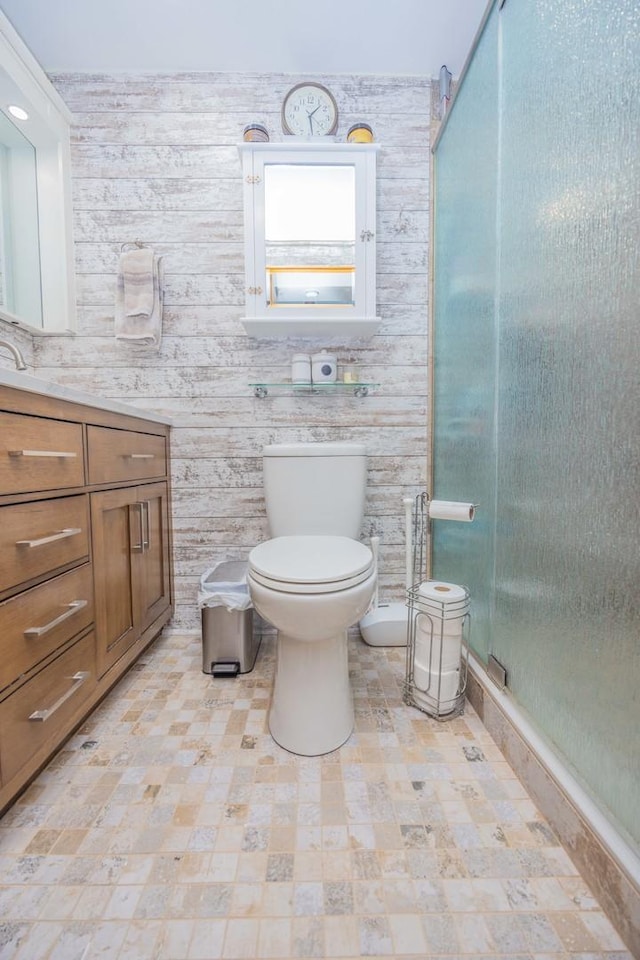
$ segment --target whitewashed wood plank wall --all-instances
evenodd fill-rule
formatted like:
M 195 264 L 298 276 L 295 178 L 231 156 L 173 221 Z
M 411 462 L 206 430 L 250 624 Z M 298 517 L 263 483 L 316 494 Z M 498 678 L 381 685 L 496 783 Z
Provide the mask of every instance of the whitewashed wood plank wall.
M 199 574 L 218 560 L 243 557 L 267 532 L 262 489 L 261 448 L 267 441 L 352 439 L 366 442 L 369 458 L 369 485 L 364 535 L 381 535 L 381 595 L 398 600 L 402 594 L 404 563 L 402 497 L 423 490 L 427 474 L 427 321 L 431 83 L 426 77 L 321 77 L 333 91 L 340 109 L 339 139 L 357 119 L 370 123 L 381 146 L 378 170 L 378 311 L 383 321 L 378 335 L 367 341 L 252 340 L 240 325 L 244 302 L 241 168 L 236 148 L 247 122 L 265 123 L 274 142 L 282 139 L 279 109 L 286 90 L 305 76 L 196 74 L 123 76 L 65 74 L 52 79 L 76 118 L 73 134 L 73 184 L 79 326 L 76 339 L 53 337 L 36 341 L 35 358 L 41 376 L 168 414 L 176 420 L 172 438 L 177 626 L 190 629 L 200 625 L 196 599 Z M 114 283 L 121 244 L 135 239 L 152 246 L 165 257 L 166 299 L 163 342 L 160 356 L 113 340 Z M 323 347 L 334 349 L 340 359 L 354 358 L 364 378 L 381 384 L 369 398 L 277 396 L 258 401 L 252 395 L 248 381 L 288 377 L 293 352 L 312 352 Z

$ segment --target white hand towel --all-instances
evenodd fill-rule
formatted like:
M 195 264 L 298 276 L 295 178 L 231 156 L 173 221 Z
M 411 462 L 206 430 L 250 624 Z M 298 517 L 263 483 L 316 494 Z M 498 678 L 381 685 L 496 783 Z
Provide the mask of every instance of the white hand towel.
M 150 317 L 154 306 L 153 272 L 154 268 L 154 255 L 152 250 L 147 248 L 141 248 L 121 253 L 120 261 L 120 271 L 122 275 L 124 284 L 124 312 L 127 317 Z
M 164 298 L 162 258 L 153 256 L 152 272 L 153 306 L 149 316 L 140 315 L 134 316 L 128 316 L 125 311 L 125 283 L 122 271 L 119 272 L 117 280 L 114 331 L 116 339 L 126 340 L 144 346 L 154 346 L 159 351 L 161 343 L 163 302 Z

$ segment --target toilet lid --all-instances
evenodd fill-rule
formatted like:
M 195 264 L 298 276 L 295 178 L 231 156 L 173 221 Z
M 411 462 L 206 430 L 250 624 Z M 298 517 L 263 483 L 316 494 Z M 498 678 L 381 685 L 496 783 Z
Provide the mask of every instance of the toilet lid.
M 334 536 L 288 536 L 273 539 L 260 544 L 251 551 L 249 557 L 250 576 L 265 585 L 284 592 L 327 592 L 345 589 L 361 582 L 369 576 L 373 569 L 373 557 L 370 549 L 359 542 L 346 537 Z

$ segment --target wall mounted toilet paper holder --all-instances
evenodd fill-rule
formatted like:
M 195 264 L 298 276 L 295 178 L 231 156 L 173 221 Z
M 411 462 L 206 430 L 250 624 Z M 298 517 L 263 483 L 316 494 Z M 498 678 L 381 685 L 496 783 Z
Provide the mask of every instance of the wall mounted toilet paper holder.
M 430 520 L 437 519 L 441 519 L 465 522 L 472 522 L 475 516 L 475 511 L 478 505 L 470 502 L 448 501 L 433 499 L 429 500 L 427 494 L 427 512 Z

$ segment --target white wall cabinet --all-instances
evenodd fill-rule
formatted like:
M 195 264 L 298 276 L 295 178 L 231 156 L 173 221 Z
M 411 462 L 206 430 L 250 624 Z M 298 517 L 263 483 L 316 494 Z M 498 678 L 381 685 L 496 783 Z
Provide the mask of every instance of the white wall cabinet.
M 376 144 L 350 144 L 295 140 L 291 143 L 242 143 L 239 147 L 243 170 L 246 291 L 246 315 L 242 320 L 248 335 L 258 337 L 365 337 L 373 335 L 381 322 L 376 313 Z

